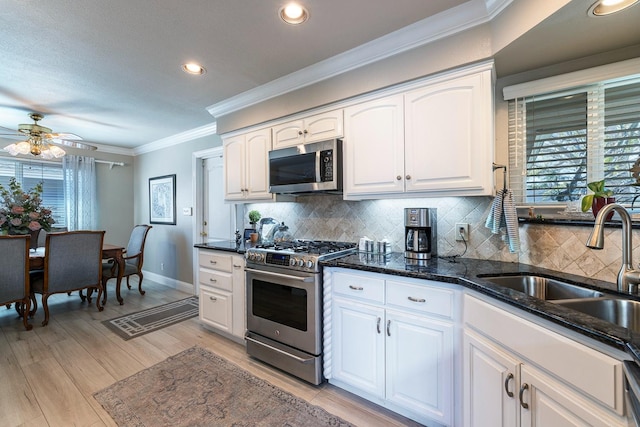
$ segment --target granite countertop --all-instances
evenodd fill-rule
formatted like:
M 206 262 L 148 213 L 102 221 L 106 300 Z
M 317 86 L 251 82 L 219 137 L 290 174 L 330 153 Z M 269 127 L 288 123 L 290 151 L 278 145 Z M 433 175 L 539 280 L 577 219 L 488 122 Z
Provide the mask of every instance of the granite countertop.
M 240 242 L 238 245 L 235 240 L 220 240 L 218 241 L 212 241 L 195 244 L 194 247 L 204 249 L 218 250 L 223 251 L 236 253 L 240 254 L 244 254 L 247 248 L 251 247 L 251 243 L 246 243 Z
M 322 262 L 321 265 L 328 267 L 337 267 L 451 283 L 460 285 L 487 295 L 579 333 L 626 352 L 640 364 L 640 335 L 626 328 L 587 315 L 551 302 L 545 301 L 490 282 L 477 275 L 504 275 L 520 273 L 526 273 L 555 278 L 585 287 L 599 290 L 615 297 L 640 300 L 637 296 L 618 293 L 615 284 L 524 264 L 463 258 L 445 258 L 433 259 L 412 264 L 407 262 L 403 253 L 393 253 L 385 255 L 358 253 Z

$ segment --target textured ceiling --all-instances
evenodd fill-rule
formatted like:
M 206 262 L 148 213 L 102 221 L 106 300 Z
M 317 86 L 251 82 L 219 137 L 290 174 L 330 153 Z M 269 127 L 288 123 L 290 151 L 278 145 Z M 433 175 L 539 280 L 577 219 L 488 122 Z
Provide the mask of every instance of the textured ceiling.
M 103 145 L 132 148 L 211 124 L 214 118 L 206 111 L 208 107 L 344 52 L 449 9 L 497 3 L 505 0 L 303 0 L 312 15 L 306 24 L 298 27 L 284 24 L 276 14 L 285 0 L 120 0 L 98 1 L 46 0 L 3 0 L 0 14 L 0 126 L 15 129 L 18 123 L 29 123 L 27 113 L 35 111 L 46 115 L 41 124 L 59 132 L 70 132 Z M 547 25 L 534 29 L 538 42 L 525 35 L 499 53 L 497 64 L 512 72 L 542 64 L 547 52 L 553 61 L 564 56 L 577 38 L 575 33 L 562 33 L 562 27 L 575 31 L 576 19 L 583 19 L 590 0 L 573 0 L 557 18 L 551 17 Z M 609 49 L 620 44 L 604 32 L 608 24 L 600 24 L 595 35 L 580 23 L 580 33 L 598 41 L 597 50 Z M 181 72 L 181 63 L 194 60 L 203 63 L 207 69 L 205 76 L 195 77 Z M 513 51 L 517 48 L 536 49 L 536 54 L 520 59 Z M 626 45 L 634 36 L 637 44 L 639 26 L 635 24 L 624 37 Z M 593 48 L 575 51 L 581 55 L 593 54 Z

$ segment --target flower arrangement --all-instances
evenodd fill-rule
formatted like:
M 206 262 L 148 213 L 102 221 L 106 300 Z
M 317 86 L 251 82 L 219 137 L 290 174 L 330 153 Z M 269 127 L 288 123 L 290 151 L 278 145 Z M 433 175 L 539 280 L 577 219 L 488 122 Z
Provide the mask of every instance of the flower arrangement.
M 6 231 L 9 234 L 25 234 L 42 229 L 46 231 L 50 231 L 51 225 L 55 223 L 51 210 L 42 206 L 42 200 L 41 195 L 43 190 L 43 186 L 42 182 L 38 184 L 28 192 L 24 192 L 20 184 L 15 179 L 11 177 L 8 190 L 0 184 L 0 196 L 1 200 L 0 211 L 0 230 Z

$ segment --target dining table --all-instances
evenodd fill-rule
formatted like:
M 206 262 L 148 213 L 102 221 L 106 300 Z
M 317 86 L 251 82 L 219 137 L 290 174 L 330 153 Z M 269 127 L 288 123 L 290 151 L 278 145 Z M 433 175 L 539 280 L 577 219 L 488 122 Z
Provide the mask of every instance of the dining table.
M 105 243 L 104 242 L 102 250 L 102 259 L 113 259 L 117 266 L 116 298 L 120 305 L 124 304 L 120 292 L 120 288 L 125 265 L 124 264 L 124 253 L 125 249 L 124 246 Z M 45 251 L 45 247 L 38 247 L 38 248 L 30 250 L 29 265 L 29 270 L 31 271 L 44 269 Z

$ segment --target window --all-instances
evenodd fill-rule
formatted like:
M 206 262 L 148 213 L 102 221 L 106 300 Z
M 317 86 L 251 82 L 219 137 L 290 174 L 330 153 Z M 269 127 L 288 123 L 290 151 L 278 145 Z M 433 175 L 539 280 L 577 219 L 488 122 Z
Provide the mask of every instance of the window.
M 509 101 L 509 159 L 511 188 L 517 201 L 526 204 L 541 204 L 564 203 L 577 200 L 587 192 L 587 183 L 605 179 L 607 188 L 613 190 L 617 202 L 629 205 L 640 190 L 630 170 L 640 157 L 640 76 L 635 76 L 591 83 L 580 87 L 564 89 L 551 93 L 515 98 Z
M 25 192 L 34 187 L 39 182 L 43 181 L 43 206 L 50 208 L 56 222 L 54 227 L 67 227 L 65 209 L 62 165 L 59 163 L 52 163 L 36 161 L 27 161 L 12 159 L 8 159 L 0 157 L 0 183 L 7 189 L 10 178 L 15 177 L 22 187 Z

